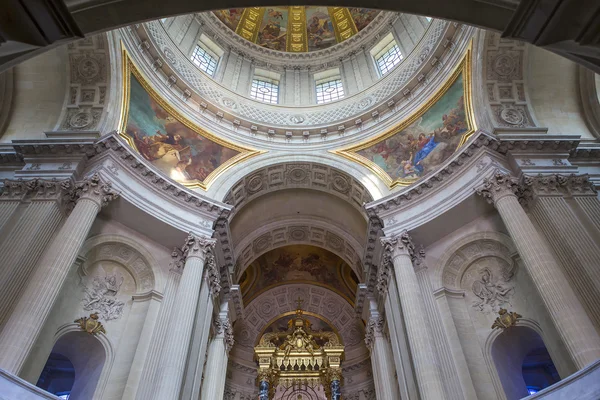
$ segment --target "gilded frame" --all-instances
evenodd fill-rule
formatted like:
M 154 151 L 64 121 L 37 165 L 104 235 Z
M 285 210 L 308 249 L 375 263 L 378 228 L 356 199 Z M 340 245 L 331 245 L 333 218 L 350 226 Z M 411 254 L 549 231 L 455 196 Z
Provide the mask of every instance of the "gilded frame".
M 449 78 L 445 81 L 441 88 L 433 95 L 410 116 L 391 129 L 381 134 L 357 144 L 340 149 L 330 150 L 331 153 L 341 156 L 351 161 L 359 163 L 370 170 L 382 180 L 390 189 L 400 186 L 408 186 L 416 182 L 422 178 L 398 178 L 394 180 L 391 176 L 375 163 L 355 152 L 362 150 L 390 137 L 403 130 L 412 124 L 433 106 L 448 90 L 462 73 L 463 77 L 463 86 L 465 113 L 469 128 L 463 135 L 456 151 L 465 144 L 465 142 L 477 131 L 472 104 L 472 89 L 471 85 L 472 79 L 472 65 L 471 61 L 472 53 L 472 43 L 467 50 L 465 55 L 461 61 L 456 67 Z
M 222 139 L 215 135 L 197 126 L 158 94 L 135 64 L 128 54 L 127 50 L 122 48 L 122 68 L 123 84 L 121 110 L 118 134 L 139 154 L 141 154 L 137 148 L 132 138 L 125 133 L 129 115 L 130 93 L 130 80 L 132 73 L 152 99 L 156 102 L 178 121 L 201 136 L 220 145 L 241 153 L 231 158 L 214 170 L 202 181 L 197 180 L 191 181 L 176 181 L 184 186 L 192 189 L 199 188 L 206 191 L 215 180 L 219 176 L 227 170 L 254 156 L 268 152 L 265 150 L 259 150 L 234 144 Z M 159 172 L 165 174 L 164 170 Z

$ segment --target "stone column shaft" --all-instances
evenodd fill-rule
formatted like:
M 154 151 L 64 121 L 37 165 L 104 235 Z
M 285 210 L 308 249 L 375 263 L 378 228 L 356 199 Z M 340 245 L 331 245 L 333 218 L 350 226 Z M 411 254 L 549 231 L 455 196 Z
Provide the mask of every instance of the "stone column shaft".
M 196 237 L 190 234 L 183 249 L 183 255 L 185 263 L 175 302 L 174 308 L 169 323 L 169 331 L 162 349 L 156 383 L 157 383 L 153 398 L 157 400 L 168 399 L 178 399 L 182 386 L 188 350 L 190 345 L 194 319 L 204 272 L 205 257 L 209 263 L 214 263 L 214 257 L 208 254 L 214 246 L 214 240 Z
M 62 219 L 62 214 L 58 199 L 44 201 L 40 200 L 32 201 L 23 212 L 9 234 L 0 246 L 0 287 L 0 327 L 2 327 L 8 318 L 31 274 L 39 258 L 51 239 Z
M 448 399 L 464 400 L 467 399 L 477 399 L 473 383 L 469 374 L 465 374 L 457 373 L 458 366 L 453 356 L 446 332 L 442 323 L 435 300 L 431 283 L 427 269 L 423 264 L 417 270 L 416 274 L 421 290 L 426 313 L 429 321 L 430 328 L 441 366 L 441 372 Z M 425 262 L 421 257 L 419 263 Z
M 110 184 L 103 183 L 97 174 L 88 180 L 78 183 L 72 194 L 76 204 L 73 210 L 38 263 L 34 273 L 0 335 L 0 368 L 14 374 L 18 375 L 35 343 L 48 315 L 73 264 L 82 245 L 86 238 L 100 208 L 118 195 L 111 190 Z
M 489 201 L 494 203 L 541 297 L 563 341 L 577 368 L 581 369 L 600 358 L 600 338 L 593 325 L 571 287 L 549 248 L 539 234 L 525 212 L 515 194 L 520 188 L 516 179 L 498 172 L 493 178 L 485 179 L 483 185 L 476 191 Z
M 600 232 L 600 199 L 596 196 L 575 196 L 575 201 L 584 212 L 596 229 Z
M 211 323 L 213 315 L 213 298 L 210 286 L 206 278 L 202 284 L 199 297 L 198 308 L 196 315 L 196 324 L 194 330 L 188 362 L 182 397 L 184 399 L 199 399 L 201 391 L 202 377 L 205 364 L 205 360 L 209 339 Z
M 442 383 L 432 338 L 427 325 L 422 298 L 411 258 L 414 247 L 411 242 L 410 236 L 405 232 L 400 237 L 392 239 L 382 239 L 387 252 L 392 252 L 391 256 L 401 305 L 404 317 L 407 334 L 421 398 L 425 400 L 438 400 L 445 399 Z
M 178 287 L 180 282 L 181 272 L 177 267 L 173 267 L 169 273 L 163 294 L 163 298 L 156 323 L 154 327 L 151 340 L 145 360 L 144 367 L 138 387 L 133 398 L 140 400 L 145 400 L 150 398 L 154 389 L 154 384 L 158 378 L 157 374 L 161 353 L 167 333 L 169 329 L 169 321 L 172 314 Z
M 399 399 L 398 389 L 394 375 L 395 370 L 391 345 L 384 333 L 384 318 L 375 316 L 370 319 L 367 326 L 366 342 L 371 351 L 371 361 L 373 365 L 374 380 L 377 398 L 384 399 Z
M 225 384 L 229 350 L 233 343 L 233 332 L 231 326 L 227 317 L 220 317 L 215 323 L 215 328 L 216 334 L 211 340 L 209 346 L 206 367 L 207 374 L 205 374 L 200 400 L 223 400 Z
M 577 219 L 577 217 L 570 209 L 564 198 L 553 195 L 553 197 L 539 197 L 531 210 L 532 215 L 545 235 L 562 265 L 569 280 L 577 290 L 579 296 L 583 304 L 588 311 L 596 326 L 600 329 L 600 309 L 598 305 L 600 297 L 600 270 L 598 266 L 600 258 L 600 250 Z
M 399 390 L 401 399 L 408 398 L 408 399 L 417 398 L 418 392 L 416 381 L 410 359 L 410 354 L 407 343 L 406 334 L 403 323 L 403 317 L 401 313 L 401 308 L 398 296 L 398 292 L 394 276 L 389 276 L 389 289 L 383 291 L 382 295 L 385 296 L 385 309 L 388 326 L 396 371 Z

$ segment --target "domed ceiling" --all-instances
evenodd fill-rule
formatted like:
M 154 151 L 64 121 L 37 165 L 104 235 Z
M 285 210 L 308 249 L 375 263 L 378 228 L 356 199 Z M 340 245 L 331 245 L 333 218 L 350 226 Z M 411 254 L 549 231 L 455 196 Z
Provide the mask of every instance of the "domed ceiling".
M 298 53 L 321 50 L 342 42 L 351 37 L 366 27 L 378 15 L 379 11 L 365 8 L 326 7 L 318 6 L 290 6 L 288 7 L 260 7 L 227 9 L 214 11 L 215 15 L 229 28 L 245 39 L 264 47 L 274 50 Z

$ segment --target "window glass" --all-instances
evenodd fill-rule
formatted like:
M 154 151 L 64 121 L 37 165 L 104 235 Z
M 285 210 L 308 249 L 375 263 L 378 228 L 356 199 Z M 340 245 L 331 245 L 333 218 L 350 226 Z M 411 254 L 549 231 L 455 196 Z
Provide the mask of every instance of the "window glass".
M 317 103 L 320 104 L 338 100 L 344 97 L 344 90 L 341 79 L 337 78 L 338 79 L 332 79 L 322 82 L 317 82 L 316 87 L 316 95 Z
M 191 57 L 192 62 L 196 65 L 203 71 L 209 75 L 213 77 L 216 70 L 218 59 L 209 53 L 202 47 L 197 44 Z
M 255 78 L 252 82 L 250 94 L 253 99 L 267 103 L 277 104 L 278 100 L 279 82 L 277 81 L 266 80 L 266 79 Z
M 390 44 L 386 48 L 381 55 L 376 58 L 377 65 L 380 72 L 382 76 L 389 72 L 396 65 L 403 59 L 403 55 L 402 55 L 398 46 L 395 41 Z

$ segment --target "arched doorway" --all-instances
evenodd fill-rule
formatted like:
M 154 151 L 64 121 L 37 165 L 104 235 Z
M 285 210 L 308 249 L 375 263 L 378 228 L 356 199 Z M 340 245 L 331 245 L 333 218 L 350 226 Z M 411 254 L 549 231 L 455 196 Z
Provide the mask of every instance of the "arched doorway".
M 45 365 L 42 373 L 36 385 L 49 392 L 70 400 L 88 400 L 94 398 L 94 394 L 106 360 L 106 355 L 103 345 L 93 336 L 85 332 L 71 331 L 63 335 L 57 340 Z
M 514 400 L 523 398 L 555 383 L 560 379 L 549 353 L 540 334 L 531 328 L 524 326 L 514 326 L 501 333 L 492 344 L 492 357 L 506 396 L 506 400 Z

